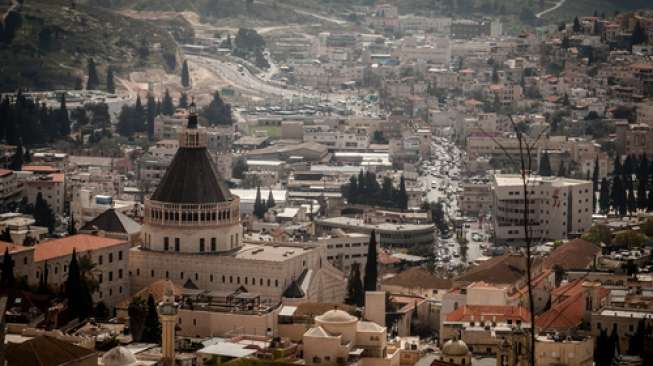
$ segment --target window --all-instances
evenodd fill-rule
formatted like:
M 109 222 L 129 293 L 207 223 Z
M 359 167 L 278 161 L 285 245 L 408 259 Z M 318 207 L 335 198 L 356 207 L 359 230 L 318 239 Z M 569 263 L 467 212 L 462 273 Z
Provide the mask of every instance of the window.
M 101 265 L 103 264 L 103 257 L 101 254 L 98 258 L 98 262 L 100 266 Z
M 225 283 L 225 277 L 223 274 L 222 279 L 222 283 Z
M 175 251 L 179 252 L 180 250 L 180 240 L 179 238 L 175 238 Z
M 217 245 L 217 243 L 216 238 L 211 238 L 211 251 L 216 251 Z
M 205 240 L 204 238 L 200 238 L 199 249 L 200 252 L 204 252 L 205 248 Z
M 199 280 L 199 276 L 198 273 L 195 273 L 195 280 L 198 281 Z
M 100 283 L 100 285 L 103 281 L 103 275 L 100 273 L 98 276 L 98 283 Z
M 110 271 L 108 273 L 108 278 L 109 282 L 113 281 L 113 273 L 114 272 Z
M 121 269 L 119 269 L 118 274 L 118 278 L 121 279 L 123 278 L 123 270 Z
M 180 272 L 180 279 L 183 279 L 184 277 L 184 272 L 182 272 L 184 271 Z
M 124 252 L 120 251 L 118 253 L 118 259 L 120 262 L 123 258 L 123 253 Z
M 164 237 L 164 250 L 167 251 L 169 250 L 169 239 L 168 237 Z
M 108 258 L 109 263 L 112 263 L 113 261 L 113 253 L 109 253 Z
M 229 282 L 230 284 L 233 283 L 233 276 L 229 276 Z
M 270 287 L 271 285 L 271 281 L 269 278 L 267 281 L 267 286 Z

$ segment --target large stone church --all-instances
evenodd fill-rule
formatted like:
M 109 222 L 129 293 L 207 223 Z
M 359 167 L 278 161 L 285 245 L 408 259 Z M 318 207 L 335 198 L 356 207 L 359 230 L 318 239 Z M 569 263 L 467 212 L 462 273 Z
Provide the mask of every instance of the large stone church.
M 207 150 L 207 134 L 198 123 L 195 109 L 193 105 L 189 114 L 188 123 L 179 136 L 179 148 L 155 192 L 145 201 L 144 222 L 141 245 L 130 250 L 129 261 L 131 288 L 132 294 L 160 279 L 167 279 L 180 286 L 211 291 L 232 291 L 239 289 L 255 294 L 270 302 L 342 302 L 346 292 L 344 274 L 327 263 L 325 248 L 300 244 L 287 245 L 249 243 L 243 239 L 239 208 L 239 199 L 226 188 L 214 162 Z

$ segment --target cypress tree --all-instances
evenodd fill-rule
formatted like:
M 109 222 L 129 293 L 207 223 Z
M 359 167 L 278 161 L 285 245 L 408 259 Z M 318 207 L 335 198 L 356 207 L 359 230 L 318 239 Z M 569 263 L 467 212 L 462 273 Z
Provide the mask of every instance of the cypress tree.
M 109 67 L 107 71 L 107 77 L 106 88 L 108 93 L 115 93 L 115 87 L 113 69 L 112 67 Z
M 143 332 L 142 337 L 142 342 L 155 343 L 161 343 L 161 327 L 155 302 L 154 297 L 150 294 L 147 301 L 147 314 L 145 319 Z
M 596 196 L 599 192 L 599 165 L 598 154 L 595 159 L 594 166 L 592 174 L 593 192 L 593 212 L 596 212 L 597 207 L 597 200 Z
M 578 18 L 577 15 L 574 19 L 573 24 L 573 28 L 572 28 L 574 33 L 577 33 L 581 31 L 582 29 Z
M 367 260 L 365 269 L 364 286 L 365 291 L 376 291 L 377 287 L 378 268 L 377 259 L 377 250 L 376 235 L 374 229 L 370 235 L 370 239 L 368 247 Z
M 48 270 L 47 259 L 44 263 L 41 276 L 39 280 L 39 292 L 43 293 L 47 293 L 48 291 Z
M 142 341 L 145 319 L 147 316 L 147 305 L 145 301 L 139 296 L 135 296 L 131 301 L 128 307 L 129 324 L 129 328 L 132 334 L 134 341 L 138 342 Z
M 14 270 L 14 263 L 9 253 L 8 247 L 6 247 L 4 253 L 2 267 L 2 271 L 0 274 L 0 287 L 5 288 L 12 288 L 15 284 L 15 278 L 13 268 Z
M 170 115 L 174 114 L 175 110 L 173 102 L 168 89 L 166 89 L 165 92 L 161 106 L 161 114 L 166 115 Z
M 260 186 L 257 186 L 256 199 L 255 197 L 254 208 L 254 212 L 253 212 L 256 217 L 260 219 L 264 217 L 265 211 L 265 207 L 262 202 L 260 188 Z
M 565 166 L 564 161 L 561 161 L 559 167 L 558 173 L 557 176 L 560 177 L 566 177 L 567 173 L 566 167 Z
M 132 126 L 133 124 L 135 132 L 146 132 L 146 118 L 147 118 L 145 109 L 142 104 L 139 94 L 137 96 L 136 102 L 131 116 L 133 119 Z
M 648 38 L 642 26 L 641 25 L 639 20 L 638 20 L 635 25 L 632 35 L 631 39 L 632 45 L 638 45 L 644 43 L 648 40 Z
M 22 144 L 19 143 L 19 144 L 16 148 L 15 152 L 11 159 L 11 162 L 8 168 L 15 171 L 19 171 L 23 169 L 22 168 L 24 161 L 24 156 L 23 151 Z
M 89 58 L 87 62 L 88 76 L 86 88 L 88 90 L 97 90 L 99 85 L 99 80 L 96 68 L 96 65 L 93 58 Z
M 79 263 L 77 257 L 76 251 L 74 248 L 68 270 L 68 276 L 64 288 L 64 295 L 67 300 L 70 319 L 76 318 L 83 320 L 92 314 L 93 307 L 92 300 L 89 288 L 85 283 L 80 271 Z
M 620 176 L 615 176 L 613 179 L 611 197 L 611 204 L 614 210 L 620 214 L 618 215 L 625 216 L 627 213 L 627 205 L 625 191 L 622 181 Z
M 540 160 L 539 169 L 539 175 L 541 176 L 548 177 L 552 175 L 552 171 L 548 151 L 545 151 Z
M 54 213 L 47 202 L 43 197 L 41 191 L 37 195 L 36 200 L 34 206 L 34 211 L 33 215 L 35 220 L 36 225 L 40 226 L 47 227 L 50 233 L 53 231 L 55 223 Z
M 617 155 L 616 157 L 615 155 L 614 166 L 612 174 L 614 176 L 622 175 L 623 174 L 623 170 L 621 162 L 621 159 L 619 155 Z
M 361 282 L 360 264 L 356 262 L 352 263 L 347 285 L 347 296 L 346 303 L 350 305 L 363 306 L 364 302 L 364 291 L 362 281 Z
M 60 107 L 57 113 L 56 122 L 59 136 L 63 137 L 67 137 L 71 132 L 70 127 L 70 122 L 66 104 L 66 94 L 62 92 L 61 98 Z
M 187 108 L 188 106 L 188 97 L 186 93 L 182 92 L 179 99 L 178 107 L 181 108 Z
M 266 207 L 269 208 L 271 208 L 275 206 L 276 205 L 271 189 L 269 191 L 268 198 L 266 203 Z
M 599 200 L 600 213 L 601 212 L 605 214 L 609 212 L 610 206 L 610 196 L 609 183 L 607 179 L 608 178 L 603 178 L 601 182 Z
M 352 175 L 350 178 L 349 184 L 347 188 L 346 193 L 347 203 L 349 204 L 353 204 L 357 203 L 358 185 L 358 180 L 356 175 Z
M 632 179 L 632 176 L 634 172 L 635 160 L 635 158 L 631 155 L 627 155 L 624 163 L 623 170 L 623 174 L 626 179 L 626 181 Z
M 69 221 L 68 230 L 68 234 L 71 235 L 75 235 L 77 232 L 75 224 L 75 222 L 73 214 L 71 214 Z
M 123 105 L 120 113 L 118 118 L 118 122 L 116 128 L 117 132 L 122 136 L 127 137 L 131 137 L 135 131 L 134 132 L 133 119 L 131 116 L 132 112 L 131 108 L 127 105 Z
M 182 86 L 186 88 L 190 86 L 190 78 L 187 60 L 184 60 L 183 65 L 182 63 L 181 78 L 181 82 Z
M 148 94 L 147 99 L 147 130 L 148 138 L 150 141 L 154 139 L 155 125 L 155 120 L 157 111 L 156 110 L 157 106 L 153 95 Z
M 648 192 L 647 201 L 647 212 L 649 212 L 653 211 L 653 189 Z
M 397 199 L 398 203 L 400 209 L 405 210 L 408 208 L 408 196 L 406 191 L 405 180 L 404 176 L 402 175 L 401 174 L 400 180 L 400 184 L 399 191 L 397 195 Z
M 631 215 L 637 212 L 637 202 L 632 186 L 628 189 L 627 194 L 627 209 L 629 214 Z

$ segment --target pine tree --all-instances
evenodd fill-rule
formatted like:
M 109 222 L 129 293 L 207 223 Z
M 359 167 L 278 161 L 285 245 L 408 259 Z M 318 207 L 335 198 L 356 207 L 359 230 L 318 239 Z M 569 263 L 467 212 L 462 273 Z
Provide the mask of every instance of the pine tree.
M 133 119 L 131 115 L 133 110 L 127 105 L 123 105 L 120 113 L 118 118 L 118 122 L 116 127 L 116 131 L 122 136 L 126 137 L 130 137 L 135 133 L 133 124 L 132 126 Z
M 541 176 L 548 177 L 552 175 L 552 171 L 548 151 L 545 151 L 542 156 L 540 160 L 539 169 L 539 175 Z
M 19 143 L 19 144 L 16 148 L 15 152 L 11 159 L 11 162 L 8 168 L 15 171 L 19 171 L 23 169 L 22 168 L 24 161 L 24 156 L 23 151 L 22 144 Z
M 266 207 L 269 208 L 273 208 L 276 204 L 276 203 L 273 196 L 271 189 L 269 191 L 268 198 L 266 203 Z
M 376 291 L 377 287 L 378 268 L 377 259 L 377 250 L 376 235 L 374 229 L 371 233 L 368 247 L 367 260 L 365 269 L 364 286 L 365 291 Z
M 144 329 L 145 318 L 147 317 L 147 305 L 145 301 L 139 296 L 135 296 L 131 301 L 128 307 L 129 327 L 132 334 L 133 340 L 141 343 Z
M 136 132 L 146 132 L 146 118 L 147 118 L 145 109 L 142 104 L 140 97 L 140 95 L 137 95 L 136 103 L 132 112 L 131 117 L 133 119 L 132 124 Z
M 112 67 L 109 67 L 107 71 L 107 76 L 106 89 L 108 93 L 115 93 L 115 87 L 113 69 Z
M 93 58 L 89 58 L 87 62 L 88 77 L 87 82 L 86 89 L 89 90 L 97 90 L 99 86 L 99 80 L 96 68 L 96 65 Z
M 155 302 L 154 297 L 150 294 L 147 301 L 147 314 L 145 319 L 143 332 L 142 337 L 142 342 L 155 343 L 161 343 L 161 327 Z
M 181 108 L 187 108 L 188 106 L 188 97 L 186 93 L 182 92 L 179 99 L 178 107 Z
M 216 91 L 213 96 L 213 98 L 209 105 L 202 109 L 199 113 L 212 125 L 231 125 L 233 122 L 231 113 L 231 109 L 230 105 L 224 103 L 218 91 Z
M 362 281 L 361 282 L 360 264 L 356 262 L 352 263 L 350 273 L 348 278 L 347 287 L 347 296 L 346 303 L 350 305 L 363 306 L 364 302 L 364 291 Z
M 148 94 L 147 99 L 147 130 L 148 138 L 151 142 L 154 138 L 155 126 L 156 111 L 157 105 L 153 95 Z
M 11 288 L 15 285 L 14 266 L 14 262 L 10 256 L 8 247 L 6 247 L 4 253 L 2 266 L 2 270 L 0 274 L 0 288 Z
M 403 210 L 407 210 L 408 206 L 408 195 L 406 189 L 405 179 L 404 175 L 401 175 L 400 180 L 399 190 L 397 193 L 397 201 L 399 208 Z
M 182 65 L 181 76 L 181 82 L 182 86 L 186 88 L 190 86 L 190 77 L 189 72 L 188 65 L 186 60 L 185 59 Z
M 599 201 L 600 212 L 605 214 L 609 212 L 610 206 L 610 196 L 609 183 L 607 179 L 608 178 L 603 178 L 601 182 L 600 190 Z
M 174 105 L 168 89 L 166 89 L 165 92 L 161 106 L 161 114 L 166 115 L 173 115 L 175 111 Z

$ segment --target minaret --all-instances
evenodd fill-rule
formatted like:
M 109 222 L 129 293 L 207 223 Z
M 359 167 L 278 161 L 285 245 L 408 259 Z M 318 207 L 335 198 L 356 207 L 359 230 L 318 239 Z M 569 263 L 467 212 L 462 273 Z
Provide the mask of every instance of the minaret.
M 175 328 L 178 309 L 171 289 L 167 287 L 163 300 L 159 305 L 158 310 L 161 321 L 162 331 L 162 357 L 163 365 L 170 366 L 175 365 Z

